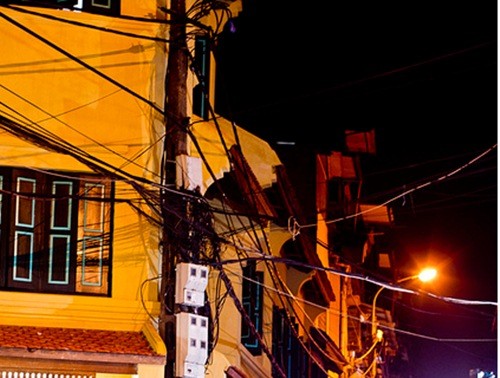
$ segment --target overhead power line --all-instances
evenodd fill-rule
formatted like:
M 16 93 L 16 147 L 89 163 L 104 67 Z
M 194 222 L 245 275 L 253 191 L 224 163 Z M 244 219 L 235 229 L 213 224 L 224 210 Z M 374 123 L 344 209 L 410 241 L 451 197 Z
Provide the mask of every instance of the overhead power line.
M 329 220 L 324 223 L 328 224 L 335 223 L 349 219 L 355 218 L 367 213 L 372 212 L 379 209 L 384 207 L 389 204 L 412 193 L 448 179 L 453 176 L 475 163 L 490 153 L 497 148 L 497 144 L 495 144 L 480 154 L 458 168 L 451 171 L 435 179 L 419 184 L 412 188 L 405 191 L 378 205 L 372 207 L 366 210 L 335 219 Z M 316 224 L 302 225 L 298 224 L 298 228 L 316 227 Z

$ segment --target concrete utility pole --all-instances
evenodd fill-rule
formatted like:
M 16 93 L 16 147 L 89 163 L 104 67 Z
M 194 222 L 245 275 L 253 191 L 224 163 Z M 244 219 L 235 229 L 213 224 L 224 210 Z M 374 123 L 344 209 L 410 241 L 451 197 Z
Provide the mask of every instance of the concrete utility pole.
M 171 21 L 168 51 L 168 62 L 165 84 L 165 109 L 166 131 L 164 159 L 165 157 L 163 184 L 178 189 L 179 182 L 183 185 L 181 180 L 177 180 L 176 158 L 181 155 L 187 155 L 187 134 L 185 128 L 188 124 L 187 109 L 187 93 L 188 51 L 186 37 L 186 7 L 185 0 L 170 0 L 171 7 L 168 13 Z M 167 351 L 167 362 L 165 370 L 165 378 L 175 378 L 176 335 L 175 316 L 175 294 L 176 266 L 180 254 L 179 247 L 182 243 L 181 241 L 186 232 L 186 225 L 184 221 L 179 222 L 179 217 L 185 218 L 186 210 L 186 205 L 180 197 L 165 190 L 161 191 L 161 200 L 163 223 L 162 258 L 162 275 L 160 291 L 160 298 L 161 308 L 159 332 L 166 345 Z

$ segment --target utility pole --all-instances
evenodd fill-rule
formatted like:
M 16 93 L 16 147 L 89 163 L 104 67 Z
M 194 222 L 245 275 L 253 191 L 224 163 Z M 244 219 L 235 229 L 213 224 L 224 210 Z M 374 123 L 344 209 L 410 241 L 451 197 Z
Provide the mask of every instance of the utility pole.
M 164 171 L 162 184 L 177 189 L 184 187 L 183 180 L 178 179 L 178 171 L 176 161 L 179 156 L 187 155 L 187 137 L 186 128 L 188 123 L 187 110 L 187 91 L 188 53 L 186 37 L 186 7 L 185 0 L 171 0 L 168 14 L 171 20 L 168 50 L 167 69 L 165 81 L 165 118 L 166 134 L 164 148 Z M 175 310 L 175 293 L 176 267 L 180 254 L 179 248 L 182 244 L 182 238 L 186 236 L 187 224 L 181 220 L 185 219 L 186 209 L 186 203 L 178 196 L 162 188 L 161 195 L 161 200 L 163 224 L 162 247 L 162 266 L 160 290 L 160 301 L 161 307 L 159 327 L 160 334 L 165 343 L 167 350 L 167 355 L 165 371 L 165 378 L 175 378 L 176 337 Z

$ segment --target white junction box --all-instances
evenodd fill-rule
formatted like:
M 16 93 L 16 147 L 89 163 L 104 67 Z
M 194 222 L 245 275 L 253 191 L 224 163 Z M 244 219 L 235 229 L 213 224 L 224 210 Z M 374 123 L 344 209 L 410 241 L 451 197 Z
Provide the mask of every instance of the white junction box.
M 197 378 L 200 377 L 205 377 L 205 365 L 208 355 L 208 317 L 190 313 L 182 312 L 175 315 L 176 317 L 176 376 Z
M 176 303 L 196 307 L 200 307 L 204 305 L 205 297 L 205 290 L 208 283 L 208 275 L 209 271 L 207 266 L 189 263 L 179 263 L 176 267 L 176 292 L 175 299 Z

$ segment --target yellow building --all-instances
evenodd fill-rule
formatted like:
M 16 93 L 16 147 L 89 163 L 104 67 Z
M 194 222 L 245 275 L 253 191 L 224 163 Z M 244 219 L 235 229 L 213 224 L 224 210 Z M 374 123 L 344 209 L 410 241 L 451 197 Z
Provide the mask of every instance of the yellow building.
M 327 241 L 327 229 L 320 217 L 319 226 L 296 235 L 286 222 L 290 218 L 305 224 L 280 159 L 267 143 L 206 109 L 214 98 L 214 56 L 205 55 L 207 96 L 200 96 L 200 78 L 192 71 L 187 72 L 188 141 L 184 155 L 166 156 L 164 142 L 170 131 L 165 126 L 164 103 L 170 44 L 169 4 L 153 1 L 122 0 L 105 2 L 87 1 L 70 8 L 34 6 L 29 2 L 19 1 L 0 6 L 2 51 L 0 59 L 0 272 L 0 376 L 33 377 L 38 373 L 62 377 L 131 377 L 152 378 L 165 376 L 165 366 L 175 361 L 175 376 L 191 376 L 179 367 L 185 363 L 184 329 L 175 331 L 176 350 L 170 350 L 161 333 L 162 285 L 165 275 L 162 247 L 165 218 L 180 216 L 175 208 L 161 208 L 163 192 L 173 193 L 180 203 L 199 196 L 214 215 L 208 223 L 218 237 L 198 263 L 209 268 L 208 283 L 203 295 L 203 315 L 198 308 L 166 308 L 182 325 L 181 312 L 210 320 L 209 355 L 202 372 L 209 377 L 288 377 L 295 368 L 303 372 L 303 376 L 340 375 L 347 363 L 338 350 L 346 351 L 342 335 L 340 278 L 317 268 L 330 266 L 327 250 L 307 238 Z M 197 2 L 187 3 L 187 44 L 194 58 L 205 43 L 202 32 L 217 32 L 228 19 L 228 12 L 238 13 L 239 1 Z M 164 167 L 174 161 L 176 168 L 176 183 L 166 182 Z M 189 222 L 196 227 L 202 219 L 193 217 Z M 303 264 L 289 264 L 299 255 Z M 279 194 L 278 199 L 269 199 L 271 192 Z

